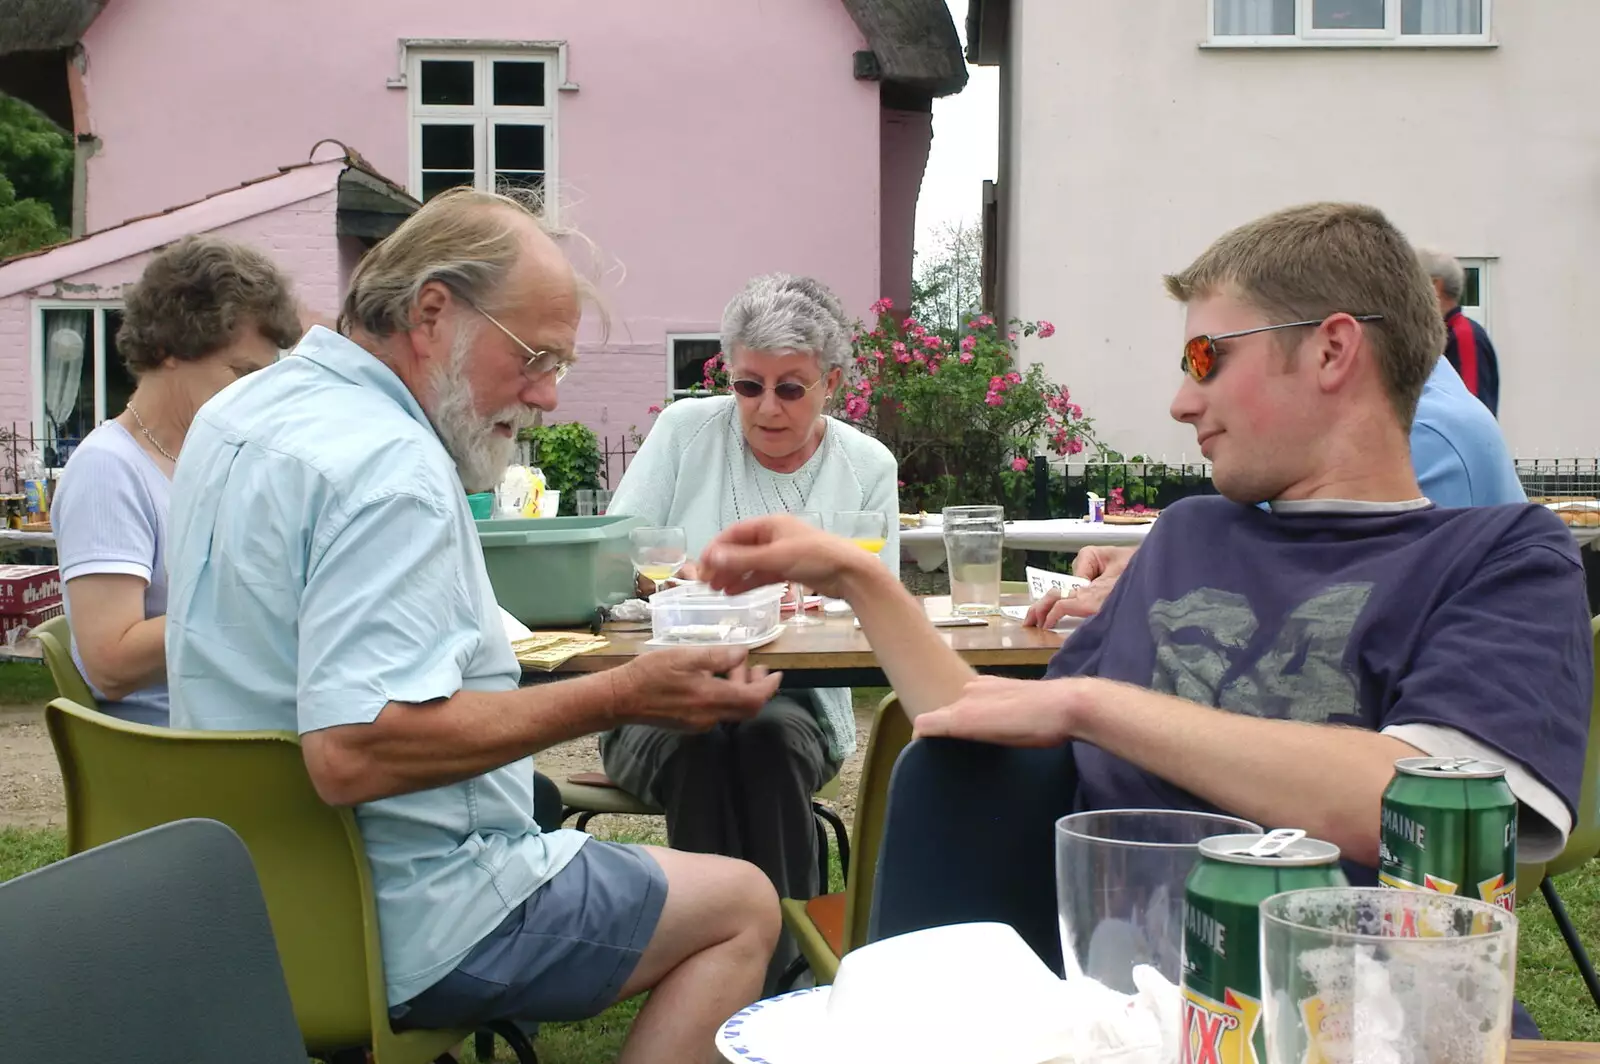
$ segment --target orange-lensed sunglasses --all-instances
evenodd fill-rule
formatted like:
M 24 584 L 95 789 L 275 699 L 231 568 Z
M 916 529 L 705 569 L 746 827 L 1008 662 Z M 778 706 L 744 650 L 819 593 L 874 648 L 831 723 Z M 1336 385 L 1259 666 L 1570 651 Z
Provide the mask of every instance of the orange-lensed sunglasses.
M 1218 342 L 1265 332 L 1291 328 L 1320 326 L 1327 319 L 1321 319 L 1271 325 L 1222 334 L 1195 336 L 1186 342 L 1180 364 L 1183 371 L 1198 381 L 1204 381 L 1214 372 L 1221 353 L 1217 346 Z M 1356 322 L 1368 322 L 1383 321 L 1383 315 L 1353 315 Z

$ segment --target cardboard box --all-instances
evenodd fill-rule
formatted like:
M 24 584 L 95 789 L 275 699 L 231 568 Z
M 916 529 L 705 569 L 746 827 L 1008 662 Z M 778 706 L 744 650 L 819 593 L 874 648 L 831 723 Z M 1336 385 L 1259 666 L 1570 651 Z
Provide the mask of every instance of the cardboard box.
M 22 614 L 35 608 L 60 603 L 62 592 L 58 566 L 0 565 L 0 614 L 11 615 Z
M 57 602 L 14 613 L 0 613 L 0 646 L 13 646 L 33 628 L 63 613 L 63 603 Z

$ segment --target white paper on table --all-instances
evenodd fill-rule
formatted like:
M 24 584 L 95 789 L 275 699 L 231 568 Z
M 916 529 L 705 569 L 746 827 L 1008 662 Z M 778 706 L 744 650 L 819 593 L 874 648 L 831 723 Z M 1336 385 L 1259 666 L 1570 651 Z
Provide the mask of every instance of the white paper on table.
M 500 611 L 502 621 L 508 640 L 513 643 L 533 636 L 532 631 L 501 607 Z

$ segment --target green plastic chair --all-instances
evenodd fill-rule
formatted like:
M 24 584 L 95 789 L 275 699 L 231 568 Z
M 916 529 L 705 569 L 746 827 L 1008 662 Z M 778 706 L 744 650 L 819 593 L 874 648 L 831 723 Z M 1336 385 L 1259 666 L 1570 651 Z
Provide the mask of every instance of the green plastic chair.
M 78 668 L 71 654 L 71 635 L 66 616 L 57 616 L 32 629 L 30 634 L 39 641 L 44 651 L 45 660 L 60 697 L 91 708 L 97 706 L 97 701 L 87 681 Z
M 425 1064 L 468 1037 L 472 1031 L 394 1031 L 389 1024 L 377 919 L 368 864 L 352 811 L 326 805 L 312 787 L 295 734 L 275 731 L 225 732 L 175 730 L 125 722 L 62 698 L 46 707 L 46 722 L 61 768 L 66 795 L 69 852 L 74 854 L 164 823 L 189 818 L 214 819 L 227 825 L 245 841 L 259 876 L 301 1034 L 310 1053 L 325 1058 L 370 1047 L 374 1064 Z
M 1558 895 L 1553 877 L 1579 868 L 1600 853 L 1600 616 L 1591 621 L 1597 671 L 1577 818 L 1563 851 L 1544 865 L 1518 865 L 1518 890 L 1519 900 L 1536 882 L 1593 999 L 1600 1008 L 1600 980 L 1579 935 Z
M 882 701 L 875 712 L 859 783 L 855 815 L 856 857 L 847 875 L 845 891 L 805 900 L 781 899 L 783 921 L 795 939 L 802 956 L 784 975 L 781 985 L 788 986 L 808 965 L 819 985 L 833 982 L 842 956 L 865 943 L 870 913 L 879 846 L 882 840 L 890 779 L 899 754 L 912 738 L 911 723 L 893 692 Z

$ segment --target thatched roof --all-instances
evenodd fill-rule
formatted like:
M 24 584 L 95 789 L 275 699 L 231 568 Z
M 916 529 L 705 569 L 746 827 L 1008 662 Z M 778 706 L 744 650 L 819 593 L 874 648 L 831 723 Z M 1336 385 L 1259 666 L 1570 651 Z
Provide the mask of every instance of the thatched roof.
M 959 92 L 966 84 L 967 72 L 957 31 L 944 0 L 843 0 L 844 5 L 867 40 L 883 80 L 937 97 Z
M 106 4 L 106 0 L 0 0 L 0 55 L 31 51 L 52 51 L 75 46 Z

